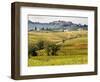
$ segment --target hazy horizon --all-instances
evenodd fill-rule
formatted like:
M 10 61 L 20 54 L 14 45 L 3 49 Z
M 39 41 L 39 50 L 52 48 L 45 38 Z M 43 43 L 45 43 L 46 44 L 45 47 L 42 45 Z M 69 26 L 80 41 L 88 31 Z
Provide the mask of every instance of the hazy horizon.
M 88 26 L 88 18 L 86 17 L 76 17 L 62 16 L 54 16 L 40 15 L 30 15 L 28 16 L 28 20 L 29 20 L 33 22 L 35 22 L 48 23 L 54 21 L 59 21 L 57 20 L 64 21 L 70 21 L 77 24 L 87 24 Z

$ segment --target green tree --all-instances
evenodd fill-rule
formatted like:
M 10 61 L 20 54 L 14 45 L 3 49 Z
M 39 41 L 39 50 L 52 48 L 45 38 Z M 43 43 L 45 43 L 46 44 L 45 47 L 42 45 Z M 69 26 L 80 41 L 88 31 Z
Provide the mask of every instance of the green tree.
M 28 50 L 28 57 L 30 58 L 32 56 L 37 56 L 37 51 L 36 53 L 37 48 L 35 47 L 30 47 Z
M 37 31 L 37 27 L 35 27 L 35 31 Z
M 57 55 L 57 51 L 60 49 L 60 45 L 52 44 L 54 43 L 50 43 L 45 47 L 47 48 L 45 48 L 48 56 L 52 55 L 52 56 L 56 55 L 55 56 Z
M 39 51 L 40 50 L 44 48 L 44 41 L 41 40 L 36 43 L 36 47 Z
M 41 30 L 45 30 L 43 26 L 41 29 Z

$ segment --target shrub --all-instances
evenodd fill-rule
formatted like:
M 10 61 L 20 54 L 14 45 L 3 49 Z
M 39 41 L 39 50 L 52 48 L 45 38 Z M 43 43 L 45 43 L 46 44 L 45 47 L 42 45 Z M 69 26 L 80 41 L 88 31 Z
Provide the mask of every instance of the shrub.
M 49 43 L 46 47 L 47 48 L 45 48 L 48 56 L 52 55 L 53 57 L 55 55 L 56 57 L 57 53 L 57 52 L 60 48 L 60 46 L 53 43 Z
M 56 54 L 59 49 L 60 49 L 59 45 L 57 45 L 53 44 L 51 47 L 51 54 L 54 55 L 58 55 Z
M 56 45 L 56 43 L 48 42 L 46 42 L 41 40 L 39 41 L 35 44 L 34 45 L 33 47 L 32 45 L 29 47 L 28 54 L 29 57 L 34 56 L 38 56 L 37 50 L 38 51 L 39 49 L 39 51 L 44 49 L 46 52 L 47 56 L 51 56 L 49 55 L 56 56 L 57 55 L 57 51 L 60 49 L 60 45 Z
M 40 50 L 44 48 L 44 41 L 39 41 L 35 44 L 31 45 L 28 46 L 28 57 L 30 58 L 32 56 L 37 56 L 38 55 L 36 51 L 39 50 Z M 33 47 L 33 45 L 34 45 L 34 46 Z
M 40 50 L 44 48 L 44 41 L 41 40 L 37 42 L 36 45 L 35 45 L 38 50 Z
M 65 39 L 63 39 L 62 42 L 63 44 L 65 41 Z
M 37 56 L 37 51 L 36 53 L 37 48 L 35 47 L 31 48 L 29 48 L 28 53 L 29 58 L 31 56 Z
M 32 56 L 37 56 L 36 48 L 34 48 L 36 47 L 32 48 Z
M 51 46 L 49 43 L 45 48 L 47 55 L 50 56 Z

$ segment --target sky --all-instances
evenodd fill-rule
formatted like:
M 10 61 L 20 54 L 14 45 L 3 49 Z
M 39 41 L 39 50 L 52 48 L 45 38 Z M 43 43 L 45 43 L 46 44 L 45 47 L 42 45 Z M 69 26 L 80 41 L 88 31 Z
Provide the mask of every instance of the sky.
M 59 21 L 57 20 L 64 21 L 70 21 L 77 24 L 87 24 L 88 26 L 88 18 L 86 17 L 75 17 L 61 16 L 54 16 L 40 15 L 28 15 L 28 20 L 32 20 L 30 21 L 35 22 L 48 23 L 54 21 Z

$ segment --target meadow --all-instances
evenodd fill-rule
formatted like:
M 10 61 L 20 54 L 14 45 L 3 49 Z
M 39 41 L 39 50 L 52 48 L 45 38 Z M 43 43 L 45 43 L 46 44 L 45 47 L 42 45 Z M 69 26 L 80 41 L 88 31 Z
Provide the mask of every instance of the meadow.
M 51 32 L 47 31 L 43 32 L 42 31 L 40 32 L 32 31 L 28 32 L 28 46 L 29 52 L 30 52 L 32 47 L 35 50 L 34 46 L 35 47 L 40 42 L 43 47 L 42 48 L 39 44 L 39 49 L 34 52 L 36 53 L 32 53 L 34 54 L 37 54 L 34 56 L 31 55 L 33 54 L 31 53 L 28 53 L 28 66 L 42 66 L 59 65 L 65 65 L 80 64 L 84 64 L 88 63 L 88 47 L 87 49 L 88 43 L 88 34 L 87 36 L 88 32 L 85 30 L 81 30 L 83 31 L 74 31 L 58 32 Z M 49 50 L 52 48 L 54 50 L 56 50 L 55 53 L 51 53 L 53 52 Z M 59 48 L 55 47 L 58 46 L 59 46 Z M 52 44 L 52 46 L 50 45 L 49 44 Z M 49 47 L 47 46 L 49 45 Z

